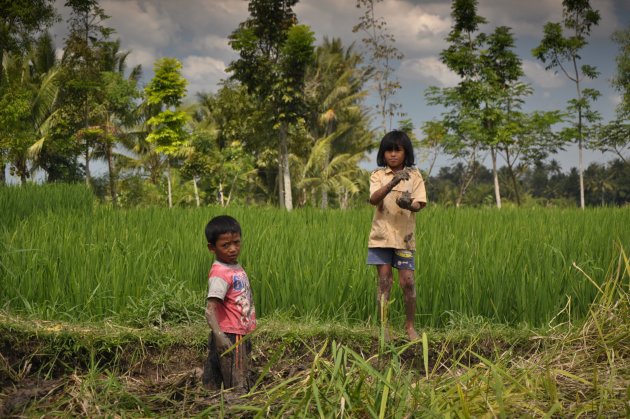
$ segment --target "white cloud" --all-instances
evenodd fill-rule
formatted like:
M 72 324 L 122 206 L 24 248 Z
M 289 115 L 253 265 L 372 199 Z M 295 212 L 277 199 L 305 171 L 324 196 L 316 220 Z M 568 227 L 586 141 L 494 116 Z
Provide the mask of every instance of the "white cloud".
M 620 94 L 616 93 L 607 96 L 608 100 L 612 105 L 616 107 L 617 106 L 622 103 L 622 97 Z
M 126 49 L 132 52 L 128 56 L 126 62 L 128 68 L 132 68 L 140 64 L 145 72 L 152 69 L 154 63 L 157 58 L 156 51 L 152 48 L 145 48 L 136 44 L 132 44 Z
M 193 56 L 186 57 L 182 61 L 183 65 L 182 74 L 189 82 L 188 91 L 189 96 L 201 91 L 214 91 L 219 81 L 227 77 L 225 70 L 226 66 L 224 62 L 211 57 L 203 56 Z
M 425 52 L 429 51 L 434 52 L 442 49 L 445 45 L 444 38 L 450 30 L 451 22 L 448 14 L 444 15 L 428 12 L 426 8 L 421 5 L 414 5 L 402 0 L 385 0 L 382 4 L 377 7 L 376 12 L 384 17 L 387 23 L 387 28 L 395 37 L 397 43 L 397 47 L 404 51 Z
M 115 28 L 117 32 L 114 36 L 119 37 L 123 40 L 133 40 L 133 42 L 144 46 L 161 47 L 165 47 L 172 43 L 174 38 L 181 29 L 180 24 L 171 18 L 170 15 L 163 10 L 160 2 L 153 2 L 133 0 L 128 1 L 110 0 L 104 0 L 101 5 L 110 18 L 106 23 L 110 26 Z
M 546 70 L 540 63 L 530 60 L 523 60 L 523 69 L 526 77 L 530 79 L 532 83 L 543 88 L 548 89 L 558 88 L 564 86 L 565 80 L 561 75 L 556 73 L 552 70 Z
M 455 86 L 461 79 L 435 56 L 431 56 L 414 59 L 404 60 L 401 64 L 399 72 L 400 77 L 412 80 L 421 81 L 431 85 L 437 84 L 443 87 Z

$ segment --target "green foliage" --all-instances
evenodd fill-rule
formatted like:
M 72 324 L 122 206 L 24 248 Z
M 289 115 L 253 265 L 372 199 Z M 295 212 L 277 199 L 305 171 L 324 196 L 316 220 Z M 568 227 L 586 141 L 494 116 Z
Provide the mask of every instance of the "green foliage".
M 147 100 L 149 104 L 171 107 L 179 106 L 186 93 L 187 80 L 181 76 L 182 65 L 180 61 L 174 58 L 164 57 L 155 61 L 154 68 L 154 76 L 145 89 Z
M 187 133 L 184 128 L 190 117 L 184 112 L 180 111 L 164 110 L 164 111 L 152 117 L 147 121 L 147 125 L 152 128 L 150 133 L 146 139 L 149 143 L 155 144 L 155 150 L 161 153 L 168 155 L 176 154 L 181 147 L 185 144 Z
M 11 53 L 17 53 L 18 55 L 27 51 L 37 34 L 43 31 L 55 22 L 57 18 L 57 14 L 55 9 L 53 0 L 12 0 L 0 2 L 0 55 L 5 51 Z M 4 63 L 0 63 L 1 68 Z M 0 80 L 2 76 L 0 71 Z
M 630 115 L 630 28 L 616 31 L 611 38 L 618 44 L 619 52 L 616 58 L 616 73 L 612 81 L 613 86 L 622 94 L 622 101 L 618 108 L 618 114 L 625 115 L 627 120 Z

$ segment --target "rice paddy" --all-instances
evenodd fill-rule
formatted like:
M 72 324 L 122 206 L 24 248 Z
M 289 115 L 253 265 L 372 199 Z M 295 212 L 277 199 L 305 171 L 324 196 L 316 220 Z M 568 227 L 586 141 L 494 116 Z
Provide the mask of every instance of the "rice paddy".
M 212 260 L 202 231 L 210 217 L 226 212 L 240 220 L 243 230 L 243 246 L 240 260 L 251 279 L 258 316 L 281 312 L 296 318 L 307 316 L 358 324 L 376 318 L 376 270 L 365 264 L 367 239 L 373 210 L 368 207 L 350 211 L 305 209 L 287 213 L 275 208 L 223 208 L 182 209 L 152 208 L 119 211 L 93 204 L 83 186 L 49 188 L 5 188 L 0 191 L 2 218 L 0 233 L 0 297 L 6 309 L 48 319 L 102 320 L 112 318 L 155 317 L 155 310 L 162 310 L 163 319 L 200 316 L 205 294 L 207 272 Z M 448 209 L 431 207 L 418 213 L 416 267 L 418 324 L 424 326 L 443 326 L 460 318 L 480 316 L 501 323 L 541 326 L 554 319 L 564 321 L 583 318 L 597 291 L 597 286 L 621 248 L 630 248 L 630 212 L 627 208 L 498 210 L 490 209 Z M 391 315 L 396 322 L 404 314 L 399 288 L 394 287 Z
M 367 207 L 349 211 L 304 209 L 289 213 L 273 208 L 147 208 L 121 211 L 96 204 L 83 186 L 51 185 L 44 187 L 0 188 L 0 416 L 17 417 L 375 417 L 626 417 L 630 412 L 630 293 L 630 265 L 626 252 L 630 247 L 630 211 L 626 208 L 572 209 L 450 209 L 430 207 L 417 215 L 417 324 L 423 338 L 415 343 L 402 340 L 403 306 L 400 291 L 395 285 L 389 312 L 395 338 L 386 343 L 376 320 L 376 278 L 374 269 L 365 265 L 366 244 L 373 209 Z M 245 394 L 207 391 L 199 381 L 208 328 L 203 317 L 207 271 L 212 261 L 202 230 L 212 216 L 224 213 L 235 216 L 244 228 L 241 261 L 252 284 L 260 327 L 252 336 L 254 389 Z

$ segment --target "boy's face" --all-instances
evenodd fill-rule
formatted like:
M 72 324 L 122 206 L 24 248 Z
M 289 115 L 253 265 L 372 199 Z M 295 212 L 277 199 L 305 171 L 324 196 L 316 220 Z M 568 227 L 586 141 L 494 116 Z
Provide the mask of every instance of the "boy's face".
M 237 259 L 240 253 L 241 243 L 241 235 L 238 233 L 223 233 L 217 239 L 215 245 L 209 244 L 208 245 L 209 250 L 214 253 L 218 261 L 228 264 L 237 264 Z

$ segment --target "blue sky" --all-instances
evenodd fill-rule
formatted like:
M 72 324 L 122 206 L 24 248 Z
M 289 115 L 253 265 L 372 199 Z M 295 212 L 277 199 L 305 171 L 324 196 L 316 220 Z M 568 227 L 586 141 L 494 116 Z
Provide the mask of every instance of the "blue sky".
M 129 65 L 142 64 L 145 71 L 145 82 L 151 78 L 154 60 L 164 56 L 178 57 L 183 63 L 183 74 L 189 81 L 190 96 L 199 91 L 216 91 L 218 82 L 226 77 L 225 68 L 236 56 L 227 43 L 227 38 L 240 22 L 248 17 L 247 0 L 105 0 L 100 3 L 110 17 L 107 24 L 116 29 L 124 48 L 132 51 L 128 59 Z M 450 1 L 398 0 L 384 0 L 376 5 L 376 13 L 386 19 L 389 31 L 395 36 L 396 45 L 405 56 L 398 64 L 397 77 L 403 86 L 394 99 L 418 128 L 426 120 L 439 117 L 441 109 L 425 105 L 424 92 L 428 86 L 449 86 L 457 83 L 457 78 L 439 62 L 438 55 L 446 45 L 445 38 L 451 28 Z M 549 21 L 561 21 L 562 0 L 480 0 L 478 13 L 489 21 L 481 30 L 489 33 L 497 26 L 504 25 L 512 28 L 525 73 L 524 81 L 531 83 L 535 93 L 526 101 L 526 110 L 543 110 L 562 109 L 575 93 L 575 85 L 561 75 L 548 71 L 532 57 L 531 51 L 540 41 L 544 24 Z M 609 39 L 614 30 L 626 28 L 630 26 L 630 0 L 590 0 L 593 7 L 600 11 L 602 18 L 600 25 L 594 28 L 589 43 L 583 54 L 583 63 L 597 66 L 601 77 L 583 86 L 599 89 L 602 95 L 596 106 L 606 120 L 613 116 L 619 96 L 610 86 L 609 80 L 614 75 L 617 46 Z M 324 36 L 341 38 L 347 46 L 355 42 L 355 48 L 361 48 L 360 34 L 351 32 L 363 10 L 357 9 L 355 0 L 301 0 L 294 9 L 300 22 L 311 26 L 319 43 Z M 577 165 L 577 154 L 573 146 L 555 157 L 565 169 Z M 62 48 L 66 30 L 63 20 L 53 28 L 57 47 Z M 586 163 L 593 161 L 603 162 L 613 157 L 590 151 L 586 156 Z M 63 7 L 64 0 L 57 0 L 57 6 L 65 19 L 68 13 Z M 452 164 L 447 158 L 440 158 L 439 165 Z M 364 166 L 369 169 L 376 164 L 367 161 Z

